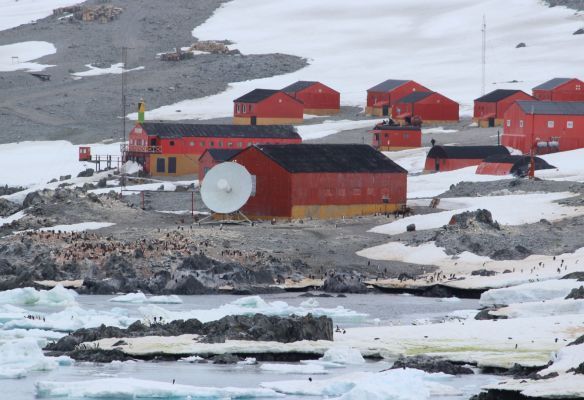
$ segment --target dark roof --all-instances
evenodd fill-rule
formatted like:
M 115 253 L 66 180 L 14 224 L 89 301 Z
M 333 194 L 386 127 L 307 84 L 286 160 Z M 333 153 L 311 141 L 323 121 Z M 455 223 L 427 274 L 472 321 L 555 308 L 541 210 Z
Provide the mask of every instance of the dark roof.
M 407 171 L 378 151 L 368 145 L 362 144 L 294 144 L 290 145 L 260 145 L 254 146 L 261 152 L 291 173 L 407 173 Z
M 477 102 L 497 102 L 507 98 L 519 92 L 525 93 L 521 90 L 507 89 L 497 89 L 474 100 Z
M 551 90 L 573 79 L 574 78 L 554 78 L 537 86 L 532 89 L 534 90 Z
M 427 156 L 429 158 L 467 159 L 484 159 L 489 156 L 498 154 L 507 155 L 511 154 L 505 146 L 442 146 L 438 145 L 431 148 Z
M 426 98 L 431 95 L 435 93 L 436 92 L 413 92 L 402 98 L 397 101 L 399 103 L 415 103 Z
M 526 113 L 531 114 L 531 113 L 541 115 L 584 115 L 584 102 L 536 101 L 517 101 L 517 103 L 522 110 Z
M 529 170 L 531 162 L 531 157 L 528 155 L 505 155 L 502 154 L 498 155 L 493 155 L 486 158 L 483 162 L 486 163 L 494 163 L 513 164 L 509 173 L 520 176 L 526 176 Z M 535 170 L 551 169 L 556 168 L 549 164 L 544 160 L 538 157 L 534 157 L 535 165 Z
M 259 125 L 255 126 L 249 125 L 236 125 L 198 124 L 189 124 L 158 122 L 145 122 L 140 124 L 148 135 L 156 136 L 166 138 L 197 137 L 224 137 L 247 138 L 274 138 L 297 139 L 301 138 L 293 126 L 281 125 Z
M 412 80 L 402 80 L 390 79 L 380 83 L 369 89 L 366 91 L 379 92 L 387 92 L 391 91 L 404 84 L 411 81 Z
M 281 90 L 263 89 L 255 89 L 246 94 L 234 100 L 234 102 L 251 103 L 257 103 L 268 98 L 277 93 Z
M 243 150 L 241 149 L 208 149 L 202 154 L 208 153 L 209 153 L 214 160 L 219 161 L 226 161 L 230 159 L 241 151 Z
M 298 81 L 282 89 L 281 90 L 281 91 L 289 93 L 297 92 L 305 89 L 317 83 L 319 83 L 315 81 Z

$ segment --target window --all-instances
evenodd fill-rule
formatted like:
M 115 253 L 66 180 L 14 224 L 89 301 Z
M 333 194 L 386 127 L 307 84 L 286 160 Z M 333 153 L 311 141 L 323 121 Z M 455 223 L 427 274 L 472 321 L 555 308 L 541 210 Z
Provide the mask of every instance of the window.
M 579 85 L 576 85 L 575 90 L 580 91 L 581 89 L 581 85 L 577 84 Z
M 169 157 L 168 160 L 168 173 L 176 173 L 176 168 L 177 164 L 176 161 L 176 157 Z
M 214 142 L 212 141 L 209 142 L 209 147 L 213 147 L 214 146 Z
M 240 148 L 244 147 L 243 146 L 242 142 L 241 141 L 237 143 L 237 147 Z
M 195 144 L 195 142 L 194 141 L 190 141 L 189 144 L 189 146 L 193 147 Z
M 251 113 L 253 110 L 253 106 L 251 103 L 249 106 L 249 112 Z
M 547 122 L 547 127 L 550 128 L 554 128 L 555 123 L 553 122 L 555 121 L 551 120 Z
M 567 127 L 568 129 L 572 129 L 574 125 L 573 121 L 567 121 Z
M 170 146 L 174 146 L 175 144 L 175 142 L 174 141 L 170 141 L 169 144 Z
M 137 127 L 134 129 L 135 133 L 142 133 L 142 131 L 143 131 L 141 127 Z
M 361 188 L 353 188 L 352 191 L 352 195 L 355 196 L 360 196 L 361 194 Z
M 522 129 L 524 126 L 524 121 L 522 120 L 519 121 L 519 125 Z
M 246 113 L 246 105 L 244 105 L 246 104 L 242 105 L 242 113 Z
M 237 104 L 236 107 L 237 114 L 238 113 L 240 112 L 240 104 Z
M 346 190 L 343 188 L 338 188 L 337 191 L 337 195 L 340 197 L 344 197 L 346 194 Z
M 374 195 L 374 188 L 369 187 L 368 189 L 367 187 L 367 195 L 370 196 Z
M 507 120 L 506 122 L 506 126 L 509 127 L 511 126 L 511 120 Z
M 205 147 L 205 141 L 201 141 L 200 144 L 201 147 Z
M 223 141 L 219 141 L 218 143 L 218 147 L 223 147 Z
M 161 158 L 158 158 L 156 164 L 156 172 L 159 173 L 164 173 L 165 171 L 165 159 Z

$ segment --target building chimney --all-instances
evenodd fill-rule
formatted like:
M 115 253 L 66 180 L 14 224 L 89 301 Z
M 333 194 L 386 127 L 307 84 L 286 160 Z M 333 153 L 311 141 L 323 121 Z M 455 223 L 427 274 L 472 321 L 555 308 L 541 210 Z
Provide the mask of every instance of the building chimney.
M 138 122 L 140 123 L 144 123 L 145 104 L 143 97 L 138 104 Z

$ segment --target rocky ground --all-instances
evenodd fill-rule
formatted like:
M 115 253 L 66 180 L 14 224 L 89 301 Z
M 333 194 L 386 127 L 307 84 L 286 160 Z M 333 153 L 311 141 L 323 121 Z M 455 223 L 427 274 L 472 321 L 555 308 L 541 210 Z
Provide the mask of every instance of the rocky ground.
M 251 55 L 239 54 L 197 54 L 193 59 L 176 62 L 161 61 L 155 57 L 159 53 L 172 51 L 176 47 L 187 47 L 197 40 L 191 36 L 192 30 L 203 22 L 222 4 L 223 0 L 180 0 L 169 3 L 152 0 L 115 0 L 111 4 L 125 9 L 118 19 L 108 23 L 72 21 L 51 16 L 26 25 L 0 32 L 0 45 L 31 41 L 46 41 L 54 44 L 57 49 L 56 53 L 37 60 L 41 64 L 55 65 L 42 72 L 52 75 L 50 81 L 42 81 L 24 71 L 0 73 L 0 115 L 1 143 L 29 140 L 47 140 L 64 139 L 76 143 L 93 143 L 105 139 L 119 140 L 122 136 L 121 75 L 102 75 L 77 79 L 71 74 L 88 70 L 87 63 L 104 69 L 122 61 L 122 47 L 129 47 L 127 68 L 145 67 L 144 69 L 125 74 L 127 82 L 127 112 L 134 111 L 141 97 L 145 98 L 149 109 L 191 98 L 203 97 L 223 91 L 229 82 L 261 78 L 294 71 L 306 65 L 306 60 L 293 56 L 278 54 Z M 89 0 L 82 4 L 94 4 L 97 0 Z

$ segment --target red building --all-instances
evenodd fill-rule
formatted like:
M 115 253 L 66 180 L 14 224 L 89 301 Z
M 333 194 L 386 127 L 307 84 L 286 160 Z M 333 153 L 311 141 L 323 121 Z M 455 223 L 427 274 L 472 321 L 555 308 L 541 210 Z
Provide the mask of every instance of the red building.
M 498 89 L 474 100 L 474 108 L 473 121 L 477 122 L 482 127 L 486 127 L 503 126 L 504 113 L 509 107 L 513 103 L 518 100 L 536 100 L 535 98 L 520 90 Z
M 282 89 L 281 90 L 304 104 L 304 114 L 321 115 L 330 115 L 338 113 L 340 110 L 340 93 L 333 89 L 319 82 L 309 81 L 299 81 Z
M 531 157 L 526 155 L 495 155 L 487 157 L 477 168 L 476 174 L 491 175 L 507 175 L 511 174 L 520 177 L 524 177 L 528 175 L 531 163 Z M 535 170 L 550 169 L 555 168 L 539 157 L 534 157 L 535 166 Z
M 477 166 L 486 158 L 493 155 L 508 155 L 510 154 L 507 148 L 503 146 L 441 146 L 437 145 L 432 147 L 428 153 L 425 165 L 424 172 L 441 172 L 454 170 L 472 166 Z
M 199 181 L 202 182 L 204 177 L 209 170 L 215 166 L 230 159 L 242 150 L 238 149 L 206 149 L 203 153 L 199 158 L 199 169 L 198 171 Z
M 239 153 L 231 160 L 244 166 L 256 179 L 256 194 L 250 198 L 242 210 L 247 215 L 259 218 L 336 218 L 384 212 L 392 212 L 403 207 L 406 203 L 407 171 L 368 145 L 354 144 L 302 144 L 298 145 L 261 145 L 248 148 Z
M 372 141 L 372 146 L 376 149 L 382 151 L 391 151 L 407 149 L 421 147 L 421 139 L 422 135 L 420 127 L 409 126 L 389 125 L 378 124 L 372 131 L 373 136 Z
M 555 78 L 533 88 L 533 96 L 539 100 L 548 101 L 584 101 L 584 82 L 576 78 Z
M 254 89 L 254 90 L 234 100 L 234 114 L 233 123 L 240 125 L 277 125 L 298 124 L 303 122 L 304 106 L 302 102 L 283 92 L 278 90 L 260 89 Z
M 584 147 L 584 102 L 519 101 L 518 101 L 505 112 L 505 122 L 502 140 L 503 145 L 518 149 L 525 153 L 529 153 L 535 144 L 536 154 L 543 154 L 551 152 L 571 150 Z
M 302 141 L 294 127 L 290 126 L 252 126 L 230 125 L 192 124 L 143 122 L 137 123 L 130 133 L 129 142 L 124 151 L 124 160 L 134 160 L 144 166 L 144 171 L 153 175 L 166 175 L 175 176 L 195 174 L 199 172 L 199 158 L 206 149 L 233 149 L 240 150 L 255 144 L 296 144 Z
M 367 90 L 366 114 L 376 116 L 388 116 L 392 115 L 392 108 L 395 103 L 402 98 L 414 92 L 429 92 L 430 90 L 414 81 L 410 80 L 401 80 L 389 79 Z
M 459 121 L 459 104 L 456 102 L 436 92 L 416 92 L 402 98 L 396 102 L 392 108 L 392 115 L 393 119 L 399 122 L 409 123 L 414 116 L 420 117 L 424 123 L 450 123 Z

